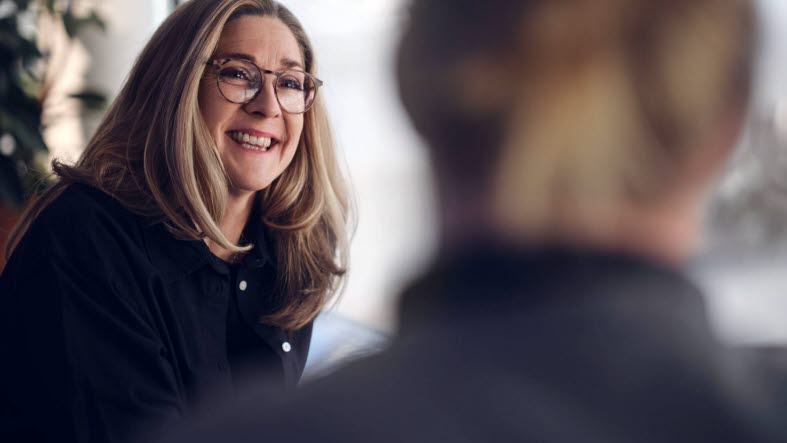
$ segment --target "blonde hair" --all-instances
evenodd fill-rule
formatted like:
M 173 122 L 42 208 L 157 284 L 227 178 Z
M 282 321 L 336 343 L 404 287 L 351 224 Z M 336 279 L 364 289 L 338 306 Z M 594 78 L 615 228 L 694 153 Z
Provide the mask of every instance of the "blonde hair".
M 215 142 L 206 128 L 199 109 L 198 90 L 206 65 L 216 48 L 223 28 L 229 22 L 245 15 L 271 16 L 280 19 L 293 33 L 302 51 L 307 72 L 316 74 L 313 48 L 301 25 L 289 10 L 273 0 L 192 0 L 180 6 L 157 30 L 138 58 L 123 88 L 110 108 L 79 161 L 73 167 L 53 161 L 53 170 L 61 180 L 31 205 L 11 235 L 6 250 L 9 257 L 37 214 L 71 183 L 87 183 L 111 195 L 131 211 L 164 223 L 173 235 L 183 239 L 208 238 L 232 252 L 247 251 L 252 245 L 235 245 L 224 236 L 219 227 L 228 194 L 228 179 L 219 157 Z M 274 299 L 275 308 L 260 320 L 289 329 L 300 328 L 314 318 L 340 286 L 346 270 L 350 208 L 347 186 L 337 160 L 326 112 L 318 95 L 313 107 L 304 115 L 303 133 L 292 162 L 272 184 L 258 195 L 259 212 L 270 231 L 279 269 Z
M 571 214 L 597 214 L 601 205 L 613 209 L 619 204 L 647 205 L 668 188 L 673 170 L 719 128 L 719 121 L 733 109 L 743 110 L 748 97 L 755 27 L 752 6 L 748 0 L 534 0 L 530 1 L 492 0 L 477 6 L 468 0 L 452 6 L 464 10 L 460 17 L 442 15 L 437 1 L 425 0 L 414 2 L 410 25 L 400 52 L 400 85 L 405 102 L 417 126 L 431 140 L 438 175 L 454 173 L 457 148 L 445 138 L 450 128 L 463 127 L 467 140 L 485 140 L 476 153 L 492 158 L 484 171 L 475 173 L 492 183 L 493 207 L 518 224 L 537 230 L 549 229 L 558 220 Z M 445 71 L 444 84 L 419 83 L 417 79 L 429 79 L 428 69 Z M 447 44 L 462 46 L 463 52 L 452 51 Z M 414 65 L 421 72 L 407 72 Z M 415 42 L 425 42 L 420 49 Z

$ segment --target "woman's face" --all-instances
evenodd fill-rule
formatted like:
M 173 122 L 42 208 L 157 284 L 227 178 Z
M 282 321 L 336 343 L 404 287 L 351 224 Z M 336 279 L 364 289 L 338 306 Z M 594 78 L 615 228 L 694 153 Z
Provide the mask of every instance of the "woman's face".
M 231 181 L 231 192 L 243 194 L 262 190 L 280 175 L 291 162 L 299 143 L 303 127 L 303 114 L 288 114 L 281 109 L 274 92 L 275 76 L 264 73 L 262 89 L 255 99 L 244 105 L 233 103 L 224 98 L 217 85 L 214 67 L 207 67 L 207 74 L 200 85 L 199 98 L 200 110 L 208 129 L 216 141 L 220 157 Z M 293 34 L 283 22 L 276 18 L 264 16 L 244 16 L 228 24 L 222 32 L 213 59 L 236 58 L 247 59 L 262 69 L 279 72 L 291 68 L 305 70 L 300 48 Z M 271 145 L 266 149 L 267 139 L 271 139 Z

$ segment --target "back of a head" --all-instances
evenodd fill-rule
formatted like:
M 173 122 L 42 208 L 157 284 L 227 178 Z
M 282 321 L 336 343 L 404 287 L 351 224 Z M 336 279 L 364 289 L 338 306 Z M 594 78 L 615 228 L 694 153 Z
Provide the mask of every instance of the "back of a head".
M 464 0 L 447 5 L 436 0 L 415 0 L 410 9 L 410 17 L 399 52 L 399 84 L 404 103 L 417 129 L 428 139 L 442 197 L 456 189 L 483 188 L 499 216 L 539 233 L 560 217 L 624 205 L 646 206 L 660 197 L 674 180 L 674 173 L 695 150 L 711 147 L 707 142 L 727 114 L 742 113 L 748 100 L 752 53 L 755 39 L 753 7 L 748 0 L 494 0 L 487 2 Z

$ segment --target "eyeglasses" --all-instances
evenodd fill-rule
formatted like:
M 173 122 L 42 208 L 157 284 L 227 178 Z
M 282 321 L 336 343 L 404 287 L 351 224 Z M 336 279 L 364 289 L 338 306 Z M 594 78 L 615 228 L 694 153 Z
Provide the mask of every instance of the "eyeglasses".
M 291 69 L 281 72 L 262 69 L 248 60 L 227 58 L 225 59 L 211 60 L 207 64 L 216 68 L 216 79 L 219 90 L 223 97 L 232 103 L 241 104 L 246 104 L 254 100 L 260 93 L 263 83 L 263 74 L 275 75 L 274 91 L 278 102 L 282 110 L 291 114 L 299 114 L 307 112 L 312 107 L 318 88 L 324 83 L 315 77 L 301 70 Z

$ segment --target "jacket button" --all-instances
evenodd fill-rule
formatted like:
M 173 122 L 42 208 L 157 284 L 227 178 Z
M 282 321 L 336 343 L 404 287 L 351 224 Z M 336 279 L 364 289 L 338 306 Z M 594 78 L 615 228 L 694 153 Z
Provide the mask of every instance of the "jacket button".
M 284 352 L 289 352 L 291 351 L 291 347 L 290 343 L 285 341 L 282 345 L 282 348 Z
M 246 290 L 248 285 L 246 281 L 245 280 L 241 280 L 239 284 L 239 288 L 241 291 L 245 291 Z

